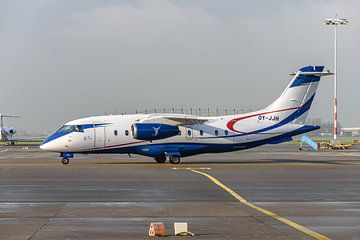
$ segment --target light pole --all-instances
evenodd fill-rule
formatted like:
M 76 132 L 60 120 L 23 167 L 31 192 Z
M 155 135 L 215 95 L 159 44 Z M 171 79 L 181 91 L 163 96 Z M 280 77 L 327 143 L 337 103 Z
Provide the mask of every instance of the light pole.
M 334 26 L 334 74 L 334 119 L 333 136 L 335 142 L 337 139 L 337 26 L 340 25 L 345 25 L 349 23 L 348 19 L 344 18 L 337 18 L 337 16 L 334 18 L 325 19 L 324 23 L 327 25 L 331 25 Z

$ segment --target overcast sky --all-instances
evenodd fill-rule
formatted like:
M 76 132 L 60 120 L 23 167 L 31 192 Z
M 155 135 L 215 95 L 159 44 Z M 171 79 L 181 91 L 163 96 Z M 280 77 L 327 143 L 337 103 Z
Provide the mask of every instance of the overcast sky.
M 229 0 L 187 0 L 182 1 L 160 0 L 145 1 L 67 0 L 0 0 L 0 112 L 4 114 L 18 114 L 22 119 L 7 120 L 7 124 L 22 130 L 41 132 L 54 130 L 64 123 L 77 118 L 103 114 L 107 112 L 127 112 L 139 109 L 182 107 L 257 109 L 264 107 L 280 95 L 290 79 L 289 73 L 309 64 L 325 65 L 327 69 L 333 69 L 333 28 L 323 24 L 323 20 L 336 14 L 350 19 L 350 24 L 338 28 L 338 43 L 339 119 L 343 126 L 360 126 L 360 88 L 359 73 L 355 72 L 360 68 L 360 22 L 359 18 L 360 0 L 349 1 L 312 0 L 307 1 L 285 0 L 251 1 Z M 313 118 L 320 117 L 324 120 L 332 120 L 333 77 L 323 78 L 309 116 Z

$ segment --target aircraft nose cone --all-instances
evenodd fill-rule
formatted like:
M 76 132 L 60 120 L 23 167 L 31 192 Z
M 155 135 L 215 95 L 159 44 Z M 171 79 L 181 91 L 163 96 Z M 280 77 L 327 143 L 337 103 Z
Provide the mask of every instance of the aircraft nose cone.
M 48 151 L 52 151 L 51 150 L 53 143 L 50 138 L 45 139 L 42 143 L 41 141 L 41 143 L 39 147 L 40 147 L 40 149 Z
M 41 143 L 39 147 L 40 147 L 40 149 L 44 150 L 48 150 L 47 146 L 46 145 L 48 144 L 44 143 L 46 144 Z
M 54 152 L 60 152 L 64 150 L 64 139 L 58 139 L 59 137 L 55 135 L 51 135 L 51 136 L 44 140 L 40 145 L 40 149 L 47 151 Z

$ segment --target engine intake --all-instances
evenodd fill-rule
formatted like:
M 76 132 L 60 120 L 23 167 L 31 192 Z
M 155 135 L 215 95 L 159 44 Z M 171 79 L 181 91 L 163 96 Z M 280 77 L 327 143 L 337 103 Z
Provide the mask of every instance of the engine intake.
M 12 135 L 16 133 L 16 129 L 12 127 L 10 128 L 3 128 L 2 131 L 7 135 Z
M 135 139 L 142 140 L 148 140 L 146 141 L 157 140 L 172 137 L 180 134 L 180 130 L 179 130 L 178 126 L 170 125 L 166 124 L 146 123 L 136 123 L 131 126 L 132 134 Z

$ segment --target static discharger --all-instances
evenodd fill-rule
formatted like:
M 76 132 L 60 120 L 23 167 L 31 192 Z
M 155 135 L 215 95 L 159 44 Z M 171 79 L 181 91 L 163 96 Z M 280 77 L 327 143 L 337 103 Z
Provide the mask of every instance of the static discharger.
M 155 237 L 156 236 L 166 236 L 166 228 L 164 223 L 160 222 L 154 222 L 150 224 L 149 232 L 149 236 Z
M 194 233 L 188 231 L 188 224 L 185 222 L 175 222 L 174 225 L 174 235 L 177 236 L 194 236 Z

